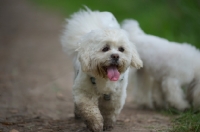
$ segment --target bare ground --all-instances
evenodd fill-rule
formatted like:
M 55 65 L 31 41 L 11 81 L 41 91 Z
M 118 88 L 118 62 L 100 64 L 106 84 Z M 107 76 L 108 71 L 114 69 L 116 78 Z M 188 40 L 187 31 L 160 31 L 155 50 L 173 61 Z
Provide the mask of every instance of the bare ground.
M 59 38 L 64 20 L 64 17 L 58 14 L 52 12 L 48 12 L 38 8 L 34 5 L 24 0 L 0 0 L 0 132 L 80 132 L 88 132 L 85 126 L 81 121 L 73 119 L 73 100 L 71 92 L 71 89 L 73 81 L 73 69 L 71 61 L 67 55 L 63 53 L 60 45 Z M 170 118 L 153 111 L 137 109 L 131 101 L 131 92 L 128 92 L 128 98 L 125 106 L 121 113 L 114 129 L 112 132 L 145 132 L 168 131 L 170 124 Z

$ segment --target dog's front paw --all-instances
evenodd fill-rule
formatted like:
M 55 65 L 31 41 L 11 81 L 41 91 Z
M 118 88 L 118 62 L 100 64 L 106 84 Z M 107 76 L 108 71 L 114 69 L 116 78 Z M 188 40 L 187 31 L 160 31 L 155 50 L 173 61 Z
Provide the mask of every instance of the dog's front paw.
M 182 101 L 178 102 L 181 103 L 175 106 L 177 107 L 174 107 L 181 111 L 184 111 L 190 108 L 190 104 L 186 101 L 184 101 L 180 102 Z
M 113 125 L 104 125 L 103 127 L 103 131 L 110 131 L 114 128 Z
M 86 124 L 88 129 L 92 132 L 102 132 L 103 128 L 103 123 L 98 123 L 85 121 Z
M 111 131 L 114 127 L 114 121 L 113 121 L 110 119 L 105 119 L 103 129 L 103 131 Z

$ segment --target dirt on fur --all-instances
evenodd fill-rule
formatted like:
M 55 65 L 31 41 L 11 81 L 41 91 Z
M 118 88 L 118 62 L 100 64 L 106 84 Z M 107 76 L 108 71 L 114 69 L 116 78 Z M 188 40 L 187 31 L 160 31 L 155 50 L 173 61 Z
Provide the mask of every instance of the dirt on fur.
M 65 54 L 62 50 L 59 39 L 64 23 L 64 17 L 57 13 L 44 10 L 25 0 L 0 0 L 0 132 L 87 132 L 87 129 L 81 120 L 74 120 L 73 109 L 74 107 L 72 94 L 73 74 L 73 68 L 71 58 Z M 170 118 L 154 111 L 139 109 L 135 107 L 131 100 L 131 89 L 129 88 L 127 101 L 118 119 L 114 129 L 112 132 L 145 132 L 168 131 L 170 127 Z

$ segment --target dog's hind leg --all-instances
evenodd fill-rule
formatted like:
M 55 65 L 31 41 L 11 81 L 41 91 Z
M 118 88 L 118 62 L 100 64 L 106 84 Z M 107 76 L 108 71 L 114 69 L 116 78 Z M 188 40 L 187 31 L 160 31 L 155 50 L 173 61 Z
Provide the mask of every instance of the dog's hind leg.
M 165 78 L 162 82 L 162 89 L 165 96 L 165 98 L 167 102 L 170 106 L 175 108 L 179 110 L 184 110 L 188 108 L 189 108 L 189 104 L 181 87 L 179 84 L 178 80 L 177 80 L 173 78 Z
M 165 102 L 163 93 L 160 82 L 155 81 L 153 82 L 152 91 L 152 98 L 153 104 L 156 109 L 159 109 L 166 108 L 166 102 Z
M 153 109 L 154 107 L 153 108 L 152 95 L 152 89 L 153 79 L 152 79 L 144 68 L 141 69 L 136 71 L 138 72 L 134 73 L 136 74 L 136 81 L 137 79 L 136 83 L 137 83 L 133 89 L 133 100 L 136 104 L 137 105 L 140 107 L 144 108 L 148 108 Z
M 200 82 L 196 82 L 194 87 L 192 91 L 192 103 L 194 107 L 196 110 L 200 110 Z

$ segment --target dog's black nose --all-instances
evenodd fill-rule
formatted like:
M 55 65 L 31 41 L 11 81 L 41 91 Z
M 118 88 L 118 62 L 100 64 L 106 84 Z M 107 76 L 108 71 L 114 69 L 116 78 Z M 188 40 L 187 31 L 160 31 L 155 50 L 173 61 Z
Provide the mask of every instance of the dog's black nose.
M 119 55 L 117 54 L 111 54 L 111 58 L 114 60 L 118 60 L 119 59 Z

